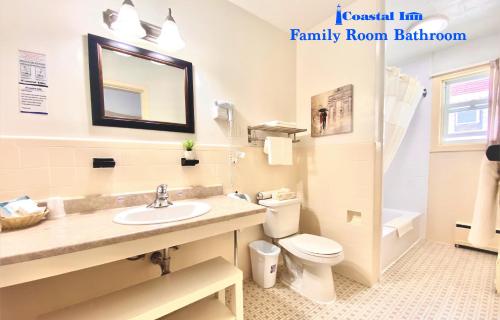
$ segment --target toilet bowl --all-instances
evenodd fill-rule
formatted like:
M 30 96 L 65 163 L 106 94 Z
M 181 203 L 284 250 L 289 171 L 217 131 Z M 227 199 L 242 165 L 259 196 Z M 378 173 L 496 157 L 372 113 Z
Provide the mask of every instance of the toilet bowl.
M 279 240 L 278 242 L 281 247 L 285 249 L 284 256 L 285 265 L 286 265 L 285 271 L 281 276 L 281 280 L 297 292 L 318 303 L 328 303 L 334 301 L 336 297 L 333 277 L 331 268 L 342 261 L 344 257 L 343 248 L 336 242 L 327 238 L 306 234 L 299 234 Z
M 280 201 L 270 199 L 258 201 L 260 204 L 268 208 L 264 225 L 264 233 L 275 240 L 282 249 L 285 267 L 280 276 L 281 281 L 300 294 L 318 303 L 328 303 L 334 301 L 336 297 L 332 271 L 332 267 L 345 259 L 342 246 L 329 238 L 308 234 L 298 234 L 300 211 L 300 200 L 295 199 Z

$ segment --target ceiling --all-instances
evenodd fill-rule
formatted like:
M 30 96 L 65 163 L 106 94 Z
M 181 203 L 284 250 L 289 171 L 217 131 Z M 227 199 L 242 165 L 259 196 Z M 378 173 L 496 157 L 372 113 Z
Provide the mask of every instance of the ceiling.
M 469 40 L 491 34 L 500 32 L 500 0 L 391 0 L 386 2 L 386 11 L 414 11 L 421 12 L 425 17 L 436 14 L 445 14 L 449 19 L 449 27 L 442 32 L 465 32 Z M 387 62 L 394 65 L 408 61 L 418 56 L 442 49 L 457 44 L 452 42 L 423 41 L 409 44 L 405 41 L 391 41 L 387 42 L 386 55 Z M 402 21 L 390 21 L 385 25 L 390 39 L 394 28 L 408 29 L 411 23 Z
M 338 3 L 345 6 L 355 1 L 353 0 L 342 0 L 338 1 L 332 0 L 228 0 L 231 2 L 258 17 L 287 32 L 293 27 L 305 29 L 308 29 L 318 24 L 334 14 Z

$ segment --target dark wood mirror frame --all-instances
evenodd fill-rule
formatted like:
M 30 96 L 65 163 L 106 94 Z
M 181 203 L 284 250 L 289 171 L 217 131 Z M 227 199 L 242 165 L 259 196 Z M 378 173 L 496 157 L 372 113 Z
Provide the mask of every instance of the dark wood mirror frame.
M 124 43 L 100 37 L 88 33 L 89 69 L 92 113 L 92 123 L 96 126 L 104 126 L 156 130 L 191 133 L 195 133 L 194 116 L 193 87 L 192 64 L 189 62 L 137 47 Z M 164 64 L 184 70 L 185 74 L 185 107 L 186 123 L 175 123 L 144 120 L 129 119 L 110 117 L 105 116 L 102 69 L 102 48 L 123 53 L 144 59 Z

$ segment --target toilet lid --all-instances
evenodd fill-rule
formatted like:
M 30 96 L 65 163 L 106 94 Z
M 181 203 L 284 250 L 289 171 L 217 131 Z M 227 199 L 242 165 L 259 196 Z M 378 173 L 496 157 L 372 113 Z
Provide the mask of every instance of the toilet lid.
M 310 253 L 322 255 L 331 255 L 339 253 L 343 251 L 342 246 L 336 242 L 328 238 L 323 237 L 309 234 L 301 234 L 294 236 L 289 239 L 292 245 L 299 250 L 306 253 Z

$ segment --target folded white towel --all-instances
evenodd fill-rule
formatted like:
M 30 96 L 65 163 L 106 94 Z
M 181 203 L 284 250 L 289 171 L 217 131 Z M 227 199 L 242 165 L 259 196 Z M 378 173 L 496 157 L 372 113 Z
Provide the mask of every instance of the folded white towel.
M 296 192 L 285 192 L 279 191 L 272 194 L 272 199 L 280 201 L 281 201 L 298 198 L 297 197 Z
M 21 216 L 34 214 L 42 212 L 45 208 L 38 207 L 37 203 L 34 201 L 30 199 L 24 199 L 22 200 L 14 201 L 10 203 L 5 206 L 13 215 L 19 215 Z
M 391 220 L 384 224 L 384 226 L 392 227 L 396 229 L 397 229 L 398 238 L 403 236 L 410 231 L 413 230 L 413 218 L 411 217 L 406 217 L 402 216 L 404 217 L 399 217 Z
M 264 151 L 268 156 L 268 161 L 269 165 L 293 165 L 292 154 L 292 139 L 288 138 L 278 137 L 266 137 L 264 145 Z
M 270 121 L 263 124 L 269 126 L 284 127 L 295 128 L 297 127 L 296 123 L 292 122 L 288 122 L 276 120 L 272 121 Z

